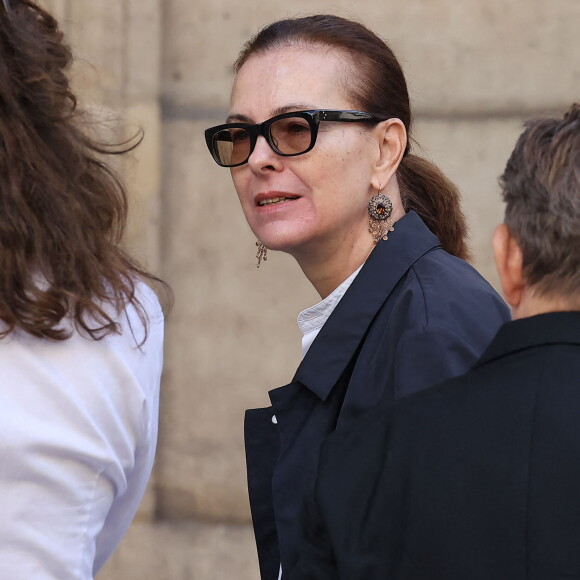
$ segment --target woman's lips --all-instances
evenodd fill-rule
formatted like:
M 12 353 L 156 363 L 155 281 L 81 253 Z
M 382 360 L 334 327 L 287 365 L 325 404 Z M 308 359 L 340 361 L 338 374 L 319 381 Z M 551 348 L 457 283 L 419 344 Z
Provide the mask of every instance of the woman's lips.
M 258 204 L 260 207 L 268 205 L 277 204 L 297 199 L 297 197 L 276 197 L 278 198 L 273 198 L 260 201 Z
M 277 192 L 278 193 L 259 194 L 255 197 L 255 201 L 256 205 L 260 207 L 271 206 L 279 204 L 284 203 L 298 199 L 301 196 L 286 193 L 282 194 Z

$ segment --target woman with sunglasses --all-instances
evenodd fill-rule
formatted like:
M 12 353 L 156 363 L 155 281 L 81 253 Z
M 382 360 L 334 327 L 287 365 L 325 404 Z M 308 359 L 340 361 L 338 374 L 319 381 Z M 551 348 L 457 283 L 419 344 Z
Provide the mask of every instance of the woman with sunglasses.
M 258 241 L 258 260 L 265 259 L 267 249 L 291 253 L 323 301 L 298 316 L 303 336 L 303 360 L 290 384 L 270 392 L 272 407 L 247 411 L 245 432 L 250 500 L 263 580 L 291 576 L 301 536 L 300 510 L 314 483 L 320 446 L 328 434 L 380 404 L 426 388 L 469 369 L 509 314 L 504 302 L 467 262 L 466 229 L 457 190 L 434 165 L 412 154 L 410 105 L 404 76 L 394 54 L 380 38 L 358 23 L 333 16 L 321 15 L 277 22 L 265 28 L 245 45 L 236 63 L 228 123 L 206 130 L 206 140 L 214 161 L 230 170 L 246 218 Z
M 91 580 L 119 542 L 135 514 L 151 472 L 156 443 L 163 340 L 163 314 L 156 296 L 148 284 L 157 284 L 157 279 L 143 270 L 119 246 L 127 218 L 126 190 L 103 161 L 106 154 L 120 154 L 135 146 L 116 147 L 95 142 L 87 132 L 86 115 L 79 114 L 66 72 L 73 59 L 55 20 L 32 0 L 1 0 L 0 11 L 0 578 L 8 580 Z

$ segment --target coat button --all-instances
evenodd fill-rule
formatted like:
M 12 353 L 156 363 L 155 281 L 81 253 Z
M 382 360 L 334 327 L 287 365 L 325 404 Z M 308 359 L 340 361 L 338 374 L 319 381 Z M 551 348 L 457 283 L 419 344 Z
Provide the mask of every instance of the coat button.
M 276 416 L 277 415 L 273 415 L 271 420 L 273 424 L 277 424 L 278 422 Z

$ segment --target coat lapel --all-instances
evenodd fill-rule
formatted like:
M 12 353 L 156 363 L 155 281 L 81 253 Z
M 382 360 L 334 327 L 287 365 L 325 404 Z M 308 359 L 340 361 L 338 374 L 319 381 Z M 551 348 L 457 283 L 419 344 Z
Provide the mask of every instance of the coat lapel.
M 299 382 L 315 393 L 320 399 L 325 400 L 348 364 L 370 325 L 372 320 L 397 284 L 415 262 L 426 253 L 440 246 L 439 242 L 415 212 L 410 212 L 395 224 L 395 230 L 389 237 L 388 241 L 380 241 L 370 255 L 365 264 L 321 330 L 299 367 L 293 380 Z

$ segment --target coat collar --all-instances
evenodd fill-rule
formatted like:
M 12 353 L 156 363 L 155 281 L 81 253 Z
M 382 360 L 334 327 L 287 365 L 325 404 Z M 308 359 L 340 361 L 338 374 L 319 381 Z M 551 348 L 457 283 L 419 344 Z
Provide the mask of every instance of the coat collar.
M 422 255 L 441 246 L 438 240 L 415 212 L 410 212 L 395 223 L 395 231 L 389 235 L 388 241 L 380 241 L 373 250 L 363 267 L 319 333 L 296 372 L 293 381 L 298 381 L 317 395 L 320 399 L 325 400 L 348 364 L 364 336 L 374 317 L 393 289 L 408 270 Z
M 516 352 L 543 345 L 556 344 L 573 344 L 580 345 L 580 311 L 572 312 L 556 312 L 541 314 L 505 323 L 499 330 L 495 337 L 478 362 L 477 367 L 491 361 Z

